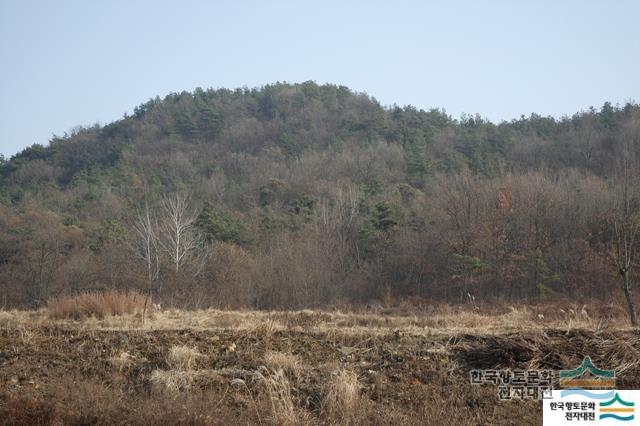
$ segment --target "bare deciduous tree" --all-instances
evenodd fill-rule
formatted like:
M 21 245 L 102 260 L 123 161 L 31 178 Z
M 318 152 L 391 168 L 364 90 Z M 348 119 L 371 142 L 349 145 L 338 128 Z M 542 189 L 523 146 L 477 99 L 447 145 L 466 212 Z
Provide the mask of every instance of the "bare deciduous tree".
M 632 285 L 630 275 L 635 262 L 638 240 L 638 236 L 640 229 L 640 218 L 636 215 L 633 217 L 625 217 L 614 219 L 613 223 L 614 233 L 614 257 L 617 269 L 622 279 L 621 285 L 624 292 L 628 307 L 631 322 L 633 326 L 638 326 L 637 315 L 637 311 L 632 290 Z
M 130 244 L 133 253 L 144 265 L 148 280 L 149 286 L 158 279 L 160 267 L 159 250 L 159 242 L 157 232 L 157 222 L 147 203 L 146 203 L 144 209 L 139 211 L 136 219 L 132 226 L 134 237 Z
M 638 325 L 636 305 L 632 290 L 631 272 L 637 262 L 636 258 L 640 249 L 639 245 L 640 221 L 640 199 L 638 192 L 638 181 L 637 168 L 633 161 L 630 138 L 625 138 L 623 144 L 621 155 L 618 160 L 619 178 L 619 184 L 614 193 L 614 210 L 611 221 L 611 225 L 613 229 L 613 255 L 617 270 L 622 279 L 621 284 L 627 303 L 631 322 L 634 327 Z M 640 133 L 636 133 L 636 143 Z
M 204 250 L 201 250 L 204 242 L 195 225 L 198 215 L 197 210 L 190 207 L 190 200 L 188 195 L 178 193 L 164 198 L 161 204 L 161 210 L 159 222 L 159 245 L 169 258 L 175 273 L 179 273 L 188 264 L 195 267 L 194 274 L 198 273 L 202 269 Z

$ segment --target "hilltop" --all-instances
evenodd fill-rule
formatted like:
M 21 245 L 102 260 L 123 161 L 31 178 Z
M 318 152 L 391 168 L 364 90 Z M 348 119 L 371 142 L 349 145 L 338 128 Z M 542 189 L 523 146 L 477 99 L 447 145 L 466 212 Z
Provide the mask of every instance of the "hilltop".
M 510 122 L 493 123 L 478 116 L 451 117 L 441 110 L 381 105 L 375 98 L 338 85 L 280 83 L 254 89 L 214 89 L 170 94 L 135 107 L 134 114 L 103 126 L 79 127 L 45 145 L 33 145 L 0 164 L 0 284 L 3 306 L 41 306 L 54 296 L 88 290 L 137 288 L 152 291 L 156 300 L 185 307 L 288 308 L 374 304 L 392 305 L 400 300 L 479 304 L 516 301 L 620 299 L 611 221 L 618 210 L 617 188 L 634 188 L 624 194 L 636 198 L 639 186 L 629 180 L 640 151 L 640 106 L 604 106 L 559 119 L 532 114 Z M 192 245 L 179 262 L 171 258 L 166 225 L 169 200 L 182 203 Z M 149 212 L 149 229 L 155 229 L 151 267 L 139 247 L 143 212 Z

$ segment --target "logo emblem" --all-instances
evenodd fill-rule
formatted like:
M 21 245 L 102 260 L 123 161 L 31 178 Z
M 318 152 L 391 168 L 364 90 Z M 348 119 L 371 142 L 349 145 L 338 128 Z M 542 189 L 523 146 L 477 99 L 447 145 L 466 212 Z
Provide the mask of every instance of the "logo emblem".
M 599 419 L 607 419 L 609 418 L 621 421 L 630 421 L 634 419 L 634 409 L 635 403 L 633 402 L 624 401 L 616 391 L 614 398 L 608 401 L 599 403 Z
M 600 369 L 594 365 L 590 357 L 585 356 L 581 365 L 575 369 L 569 370 L 562 370 L 560 373 L 560 386 L 566 388 L 614 388 L 616 379 L 614 371 Z

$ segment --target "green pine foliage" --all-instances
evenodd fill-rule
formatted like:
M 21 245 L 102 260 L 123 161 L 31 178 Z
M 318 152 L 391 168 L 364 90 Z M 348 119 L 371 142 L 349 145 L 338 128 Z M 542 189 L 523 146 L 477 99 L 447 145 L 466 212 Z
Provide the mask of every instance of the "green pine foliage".
M 248 245 L 253 241 L 253 237 L 247 225 L 240 215 L 229 212 L 219 211 L 212 203 L 207 202 L 201 212 L 197 220 L 197 225 L 203 232 L 209 242 L 217 241 L 230 242 L 240 245 Z
M 34 144 L 9 159 L 0 156 L 0 295 L 15 294 L 14 300 L 0 299 L 2 305 L 42 303 L 28 298 L 74 289 L 127 286 L 146 277 L 132 252 L 133 225 L 142 205 L 157 205 L 166 194 L 189 193 L 197 218 L 197 230 L 206 238 L 207 262 L 224 262 L 248 273 L 247 304 L 272 307 L 277 303 L 299 306 L 335 301 L 369 301 L 391 288 L 411 296 L 447 298 L 455 275 L 469 293 L 516 298 L 569 293 L 604 297 L 609 290 L 598 285 L 612 279 L 607 263 L 612 235 L 607 225 L 607 195 L 621 164 L 638 164 L 640 107 L 632 103 L 622 106 L 608 104 L 559 119 L 532 114 L 509 122 L 493 123 L 477 115 L 450 116 L 444 110 L 382 105 L 374 98 L 339 85 L 277 83 L 254 89 L 198 89 L 154 98 L 134 108 L 134 113 L 108 124 L 77 127 L 45 144 Z M 224 264 L 204 263 L 192 269 L 201 274 L 184 288 L 203 286 L 202 294 L 235 274 L 221 276 Z M 167 282 L 179 278 L 169 275 L 167 265 L 160 265 L 157 275 Z

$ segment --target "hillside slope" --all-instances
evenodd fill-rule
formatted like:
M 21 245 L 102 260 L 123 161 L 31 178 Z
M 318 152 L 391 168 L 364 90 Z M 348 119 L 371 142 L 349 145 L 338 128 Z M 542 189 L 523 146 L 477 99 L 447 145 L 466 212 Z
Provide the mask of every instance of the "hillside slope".
M 44 146 L 35 145 L 0 163 L 0 285 L 3 305 L 38 305 L 54 295 L 91 289 L 135 287 L 152 291 L 160 300 L 185 306 L 296 307 L 393 300 L 407 297 L 469 303 L 552 298 L 611 298 L 617 282 L 611 221 L 619 212 L 618 188 L 627 188 L 624 205 L 636 207 L 637 189 L 635 172 L 640 150 L 640 107 L 631 103 L 620 108 L 609 105 L 559 120 L 534 115 L 498 125 L 473 115 L 454 120 L 443 111 L 381 105 L 373 98 L 341 86 L 306 84 L 274 84 L 259 89 L 199 90 L 154 99 L 136 108 L 134 114 L 104 126 L 80 127 Z M 168 206 L 180 200 L 191 243 L 180 260 L 172 259 Z M 154 238 L 146 255 L 141 251 L 140 230 L 146 212 Z

